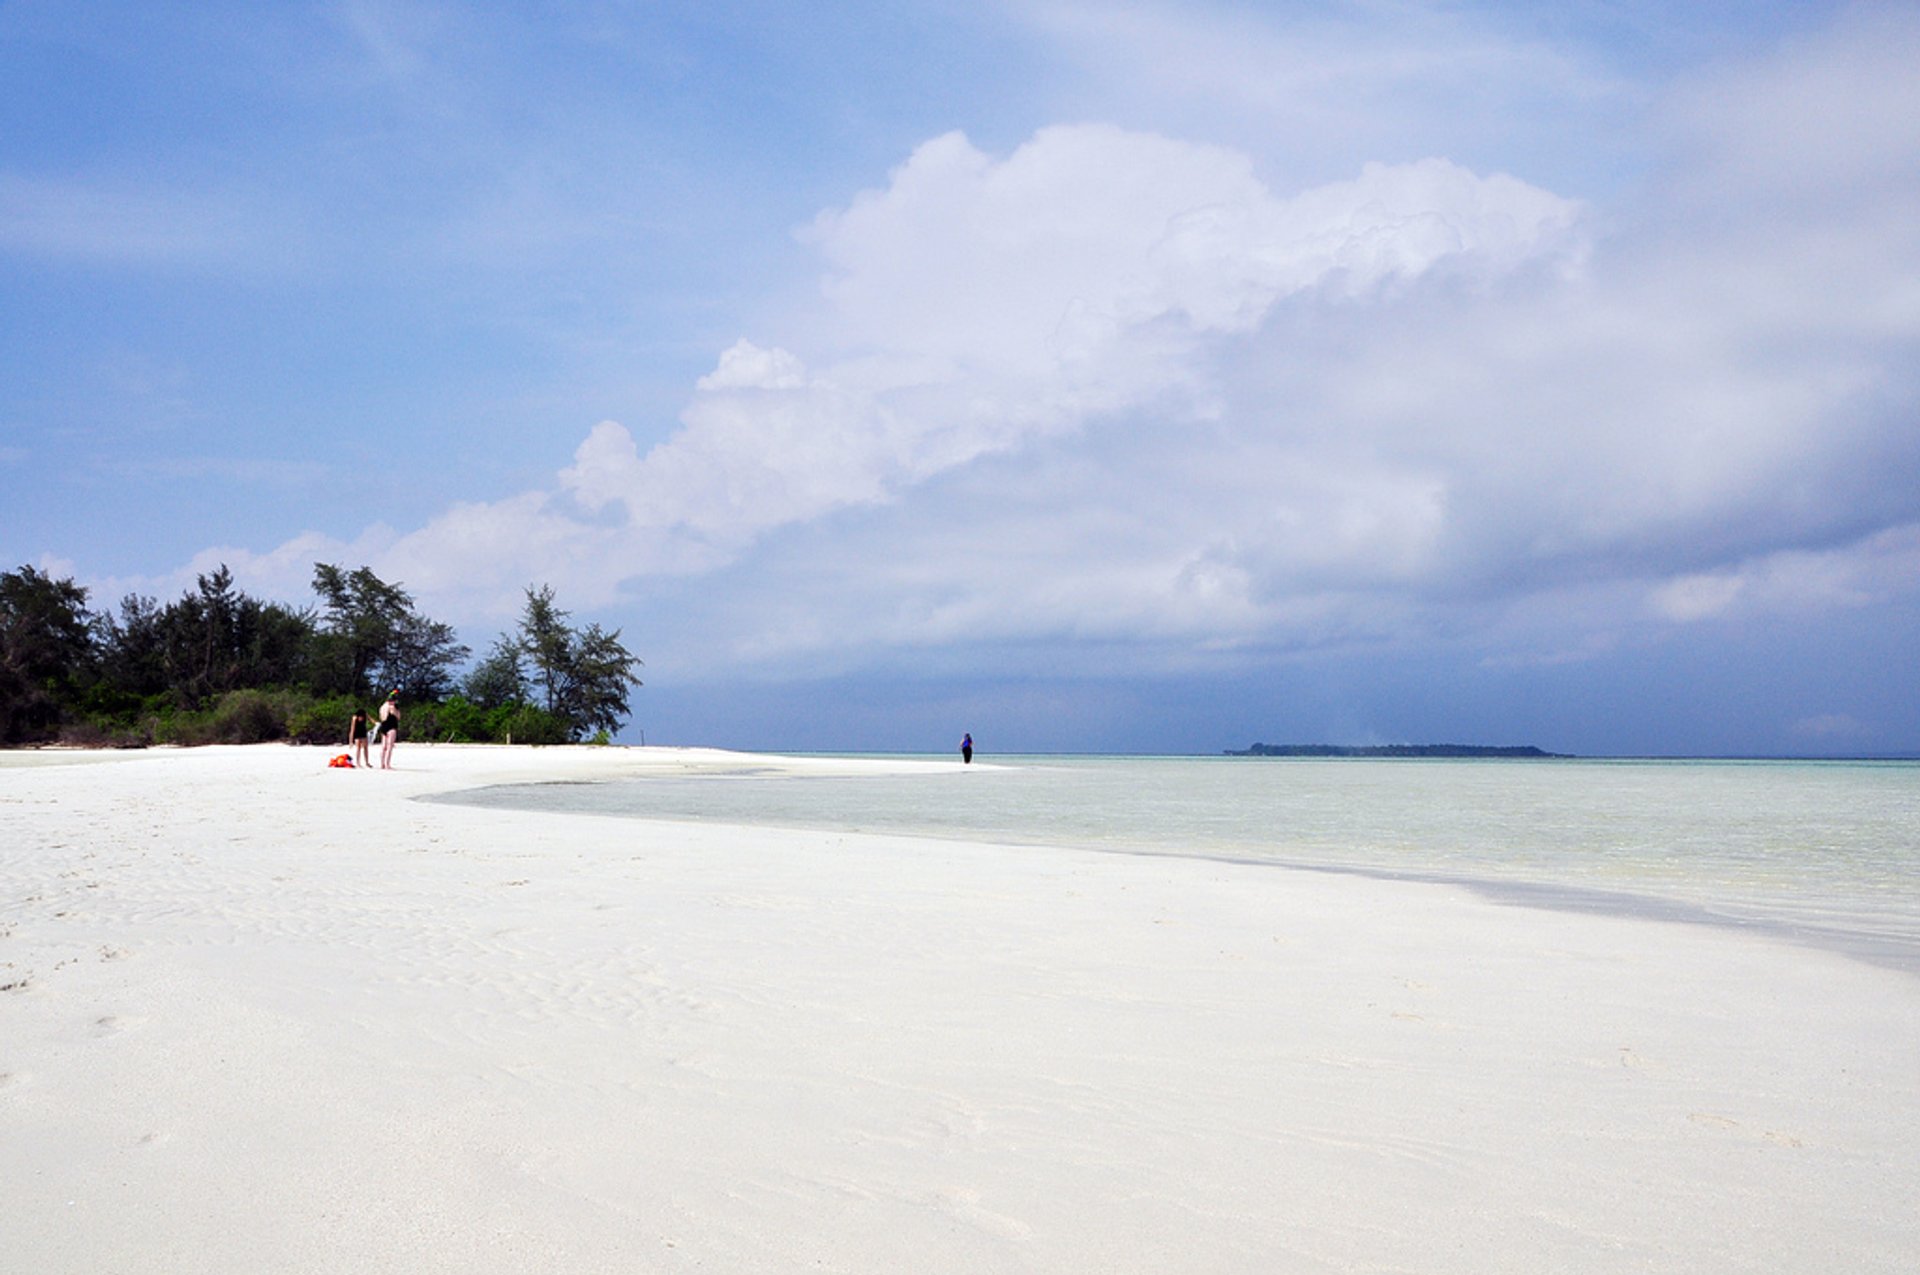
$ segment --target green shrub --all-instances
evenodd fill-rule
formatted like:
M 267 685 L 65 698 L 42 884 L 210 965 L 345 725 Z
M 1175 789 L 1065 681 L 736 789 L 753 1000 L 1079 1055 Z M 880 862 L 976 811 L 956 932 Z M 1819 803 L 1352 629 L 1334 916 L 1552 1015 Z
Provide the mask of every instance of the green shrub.
M 151 741 L 150 735 L 138 729 L 117 723 L 109 719 L 90 718 L 86 720 L 69 722 L 62 726 L 57 739 L 62 746 L 80 748 L 145 748 Z
M 116 687 L 104 679 L 91 684 L 80 697 L 74 709 L 90 726 L 110 732 L 115 726 L 126 727 L 140 720 L 149 708 L 149 698 L 165 698 L 164 696 L 144 697 Z
M 89 713 L 61 724 L 58 738 L 69 745 L 88 747 L 141 747 L 153 744 L 188 746 L 285 741 L 300 745 L 345 746 L 351 717 L 360 702 L 352 695 L 317 696 L 303 687 L 230 690 L 199 710 L 182 708 L 170 693 L 96 698 Z M 484 708 L 456 693 L 444 702 L 418 702 L 406 704 L 401 728 L 409 741 L 548 745 L 575 742 L 575 727 L 566 717 L 523 702 Z M 589 742 L 609 744 L 609 733 L 601 729 Z
M 288 718 L 288 737 L 292 743 L 307 745 L 346 745 L 352 713 L 361 705 L 353 696 L 334 695 L 321 698 L 309 698 L 293 709 Z
M 193 711 L 177 710 L 159 719 L 159 742 L 183 746 L 199 746 L 217 742 L 213 735 L 211 710 Z
M 487 714 L 491 738 L 504 742 L 538 745 L 569 743 L 572 737 L 568 723 L 561 717 L 530 705 L 502 705 Z
M 568 743 L 572 739 L 570 724 L 560 716 L 521 702 L 484 709 L 457 693 L 441 703 L 424 703 L 409 707 L 403 728 L 411 739 L 423 742 L 461 742 L 534 744 Z
M 443 703 L 422 704 L 409 710 L 405 723 L 410 737 L 421 741 L 442 742 L 490 742 L 486 713 L 457 693 Z
M 249 689 L 229 692 L 218 700 L 211 714 L 206 743 L 249 744 L 287 739 L 288 735 L 288 694 Z

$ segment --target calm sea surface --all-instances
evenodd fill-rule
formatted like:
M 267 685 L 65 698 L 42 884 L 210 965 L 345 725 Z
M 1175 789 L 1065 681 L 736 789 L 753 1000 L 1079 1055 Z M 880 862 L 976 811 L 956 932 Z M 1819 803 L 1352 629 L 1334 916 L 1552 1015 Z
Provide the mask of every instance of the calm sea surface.
M 507 785 L 449 798 L 465 804 L 786 827 L 847 829 L 1243 861 L 1466 884 L 1505 901 L 1762 929 L 1920 973 L 1920 762 L 1440 760 L 1038 757 L 993 759 L 993 765 L 909 775 L 790 777 L 757 772 L 748 758 L 737 773 L 582 784 Z

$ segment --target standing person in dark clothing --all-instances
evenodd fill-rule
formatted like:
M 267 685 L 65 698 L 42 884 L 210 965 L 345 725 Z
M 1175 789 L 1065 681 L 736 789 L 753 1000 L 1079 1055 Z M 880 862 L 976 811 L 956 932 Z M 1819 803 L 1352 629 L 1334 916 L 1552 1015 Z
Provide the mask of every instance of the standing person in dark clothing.
M 378 735 L 381 741 L 381 769 L 389 769 L 397 737 L 401 714 L 398 702 L 399 692 L 396 688 L 378 710 Z
M 970 733 L 965 733 L 960 746 L 963 763 L 970 764 L 973 756 L 973 744 Z
M 356 708 L 350 719 L 349 742 L 356 766 L 363 768 L 370 768 L 369 745 L 370 721 L 364 709 Z

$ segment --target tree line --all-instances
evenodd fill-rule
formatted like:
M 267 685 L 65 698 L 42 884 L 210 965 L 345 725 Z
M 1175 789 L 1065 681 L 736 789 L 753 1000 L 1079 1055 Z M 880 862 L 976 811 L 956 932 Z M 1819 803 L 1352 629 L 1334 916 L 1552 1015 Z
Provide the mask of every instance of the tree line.
M 366 569 L 314 564 L 314 606 L 293 607 L 252 597 L 236 587 L 224 563 L 172 603 L 130 594 L 113 610 L 92 610 L 85 587 L 28 566 L 0 574 L 0 745 L 45 742 L 130 746 L 154 743 L 259 742 L 280 739 L 311 743 L 344 741 L 350 714 L 399 690 L 411 738 L 477 742 L 555 743 L 607 738 L 625 722 L 640 660 L 620 642 L 620 631 L 573 624 L 548 587 L 528 588 L 521 620 L 468 669 L 472 653 L 450 626 L 422 615 L 409 592 Z

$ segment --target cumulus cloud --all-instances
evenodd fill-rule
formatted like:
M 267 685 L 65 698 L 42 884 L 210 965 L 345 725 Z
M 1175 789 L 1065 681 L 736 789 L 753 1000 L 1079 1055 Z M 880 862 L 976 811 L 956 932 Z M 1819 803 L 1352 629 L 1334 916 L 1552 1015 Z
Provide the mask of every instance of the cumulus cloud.
M 1160 662 L 1320 644 L 1478 641 L 1491 665 L 1546 666 L 1616 650 L 1620 630 L 1877 602 L 1919 576 L 1920 240 L 1909 212 L 1920 151 L 1906 69 L 1920 53 L 1920 22 L 1875 17 L 1684 91 L 1663 105 L 1668 162 L 1631 203 L 1596 211 L 1526 181 L 1441 159 L 1359 165 L 1340 181 L 1279 191 L 1248 151 L 1104 125 L 1048 127 L 1003 156 L 952 133 L 924 142 L 881 184 L 820 215 L 800 233 L 824 269 L 813 304 L 716 354 L 670 435 L 644 448 L 622 423 L 595 425 L 550 490 L 451 510 L 421 529 L 380 542 L 376 562 L 423 590 L 499 608 L 529 579 L 552 579 L 586 600 L 645 595 L 694 576 L 711 583 L 679 628 L 690 664 L 1069 638 L 1076 652 L 1130 650 Z M 1799 158 L 1829 135 L 1844 154 L 1819 170 L 1849 184 L 1846 198 L 1778 198 Z M 1765 127 L 1775 90 L 1821 99 L 1811 123 L 1780 139 Z
M 786 349 L 739 341 L 700 382 L 676 435 L 641 456 L 628 432 L 612 422 L 597 426 L 562 479 L 568 491 L 592 511 L 619 504 L 630 524 L 736 551 L 769 529 L 892 498 L 938 473 L 1142 410 L 1165 408 L 1169 425 L 1210 414 L 1212 387 L 1195 373 L 1213 343 L 1250 334 L 1282 299 L 1311 294 L 1327 302 L 1354 302 L 1445 268 L 1461 277 L 1492 278 L 1544 257 L 1572 261 L 1577 206 L 1507 176 L 1479 177 L 1444 161 L 1367 166 L 1357 178 L 1283 199 L 1266 189 L 1239 153 L 1101 126 L 1052 127 L 998 161 L 954 133 L 921 145 L 885 186 L 819 218 L 805 233 L 831 268 L 809 334 L 827 360 L 816 371 Z
M 1393 278 L 1414 279 L 1446 259 L 1465 257 L 1495 271 L 1563 243 L 1577 211 L 1573 204 L 1506 176 L 1480 177 L 1443 160 L 1365 167 L 1358 178 L 1283 197 L 1266 188 L 1243 153 L 1104 126 L 1046 128 L 1003 161 L 994 161 L 955 133 L 926 143 L 879 189 L 819 218 L 808 234 L 834 269 L 826 283 L 832 333 L 845 343 L 943 361 L 950 367 L 1059 374 L 1061 366 L 1163 320 L 1195 333 L 1246 332 L 1283 296 L 1318 287 L 1352 297 Z
M 701 391 L 721 391 L 747 389 L 785 390 L 803 388 L 807 382 L 804 365 L 792 354 L 782 349 L 764 350 L 743 339 L 723 353 L 714 372 L 699 379 L 695 384 Z
M 1904 528 L 1919 514 L 1913 384 L 1915 233 L 1898 211 L 1911 163 L 1884 154 L 1841 205 L 1780 208 L 1760 181 L 1720 185 L 1708 206 L 1689 175 L 1729 145 L 1688 92 L 1673 105 L 1676 175 L 1588 240 L 1575 207 L 1546 193 L 1436 164 L 1401 166 L 1284 199 L 1269 196 L 1232 152 L 1175 147 L 1180 190 L 1207 192 L 1202 206 L 1156 216 L 1162 232 L 1129 240 L 1121 225 L 1099 267 L 1046 240 L 1066 223 L 1010 224 L 994 216 L 1002 190 L 1044 188 L 1021 164 L 1046 154 L 1046 137 L 998 167 L 951 138 L 924 147 L 891 183 L 815 226 L 835 264 L 833 331 L 846 344 L 918 357 L 987 402 L 1001 385 L 1024 405 L 1071 401 L 1064 438 L 1043 418 L 1004 448 L 982 447 L 966 472 L 999 480 L 925 485 L 910 502 L 845 530 L 840 545 L 943 566 L 881 587 L 841 574 L 849 600 L 833 633 L 888 627 L 889 642 L 1040 633 L 1147 644 L 1172 635 L 1214 646 L 1426 639 L 1476 627 L 1487 634 L 1529 596 L 1596 598 L 1560 609 L 1563 631 L 1537 630 L 1538 647 L 1491 656 L 1511 664 L 1558 663 L 1612 650 L 1637 613 L 1665 622 L 1878 602 L 1902 592 Z M 1825 110 L 1831 127 L 1896 138 L 1901 89 L 1877 82 Z M 1805 56 L 1860 68 L 1860 42 L 1890 38 L 1879 25 L 1832 38 L 1772 72 L 1821 80 Z M 1097 164 L 1107 203 L 1139 198 L 1111 156 Z M 1734 74 L 1726 92 L 1765 97 L 1769 68 Z M 1066 295 L 1069 319 L 1042 329 Z M 1311 226 L 1337 245 L 1317 254 Z
M 96 577 L 87 581 L 94 607 L 110 610 L 129 594 L 169 600 L 193 589 L 198 576 L 211 574 L 223 565 L 229 568 L 240 586 L 258 595 L 290 601 L 310 595 L 314 563 L 322 561 L 360 563 L 375 560 L 393 537 L 389 529 L 376 526 L 350 542 L 320 533 L 302 533 L 265 552 L 238 545 L 218 545 L 202 550 L 176 570 L 161 575 Z

